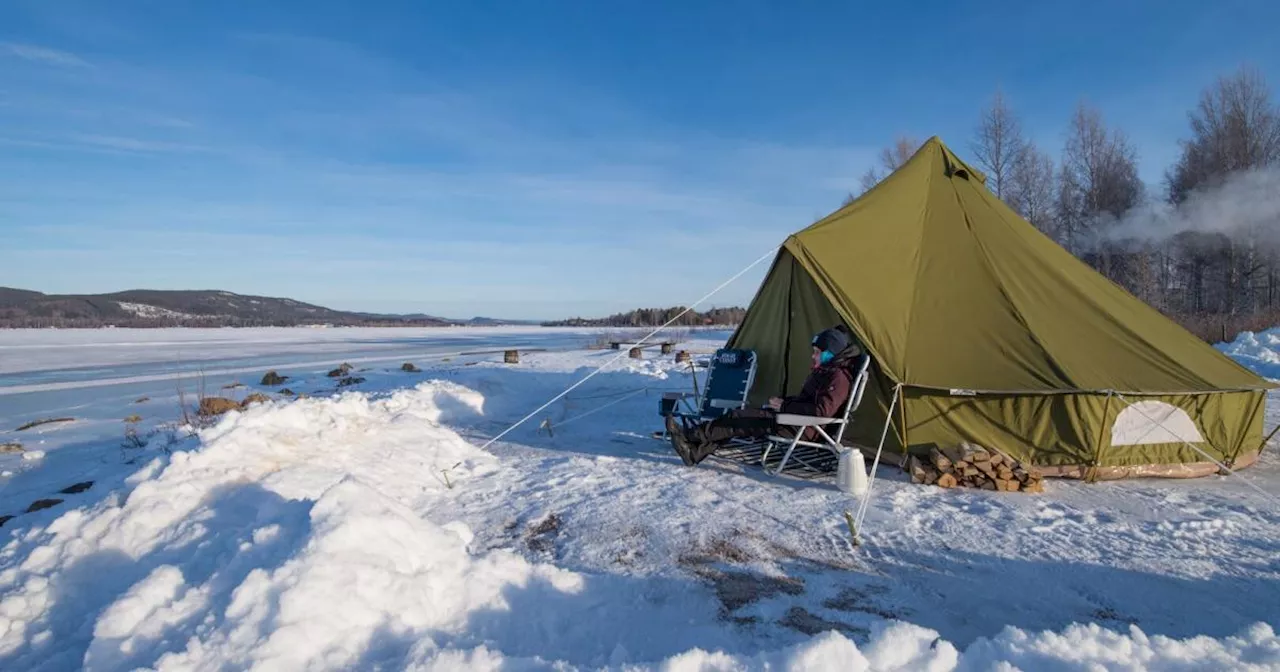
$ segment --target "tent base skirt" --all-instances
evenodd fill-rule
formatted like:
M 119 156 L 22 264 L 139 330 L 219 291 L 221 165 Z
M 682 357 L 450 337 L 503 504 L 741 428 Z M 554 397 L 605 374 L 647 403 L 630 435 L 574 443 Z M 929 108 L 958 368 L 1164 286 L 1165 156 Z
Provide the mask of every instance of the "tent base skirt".
M 1210 461 L 1185 463 L 1115 466 L 1098 467 L 1095 476 L 1096 480 L 1118 480 L 1136 478 L 1201 478 L 1219 473 L 1220 469 Z M 1089 470 L 1088 465 L 1056 465 L 1052 466 L 1034 466 L 1045 478 L 1085 479 Z M 1240 455 L 1231 468 L 1236 471 L 1253 466 L 1260 457 L 1260 451 L 1251 451 Z M 891 453 L 886 450 L 881 461 L 901 468 L 906 461 L 901 453 Z
M 1211 462 L 1204 461 L 1173 464 L 1110 466 L 1097 467 L 1094 476 L 1098 480 L 1118 480 L 1132 478 L 1197 478 L 1209 476 L 1219 473 L 1219 467 Z M 1057 466 L 1035 466 L 1045 477 L 1085 479 L 1090 467 L 1083 465 L 1059 465 Z M 1249 467 L 1256 463 L 1259 457 L 1258 450 L 1239 455 L 1231 469 L 1237 470 Z

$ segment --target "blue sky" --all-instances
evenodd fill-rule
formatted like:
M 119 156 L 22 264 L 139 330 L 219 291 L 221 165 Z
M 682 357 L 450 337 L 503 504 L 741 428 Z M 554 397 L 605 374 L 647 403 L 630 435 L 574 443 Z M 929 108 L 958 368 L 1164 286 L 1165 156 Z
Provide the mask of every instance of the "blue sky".
M 544 318 L 689 302 L 839 203 L 882 148 L 898 135 L 939 136 L 965 155 L 978 112 L 999 86 L 1022 119 L 1029 136 L 1057 156 L 1071 108 L 1085 98 L 1135 141 L 1143 179 L 1156 186 L 1186 130 L 1186 114 L 1205 84 L 1247 62 L 1280 86 L 1280 2 L 914 2 L 906 3 L 654 2 L 220 2 L 5 0 L 0 15 L 0 284 L 54 292 L 97 292 L 136 288 L 209 288 L 295 298 L 346 309 Z M 747 302 L 762 275 L 763 266 L 713 299 L 719 305 Z

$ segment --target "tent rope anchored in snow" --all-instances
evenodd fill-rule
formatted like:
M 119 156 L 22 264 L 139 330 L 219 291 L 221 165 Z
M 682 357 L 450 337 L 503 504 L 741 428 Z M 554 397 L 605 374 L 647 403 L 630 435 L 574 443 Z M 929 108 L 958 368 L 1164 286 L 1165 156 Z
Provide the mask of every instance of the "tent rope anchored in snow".
M 1169 435 L 1175 437 L 1185 445 L 1215 464 L 1223 473 L 1236 478 L 1261 495 L 1272 504 L 1280 505 L 1280 497 L 1267 491 L 1218 460 L 1195 444 L 1203 440 L 1202 436 L 1198 441 L 1192 441 L 1177 432 L 1177 428 L 1169 428 L 1164 424 L 1167 419 L 1159 419 L 1148 414 L 1143 405 L 1152 402 L 1132 402 L 1122 394 L 1117 393 L 1114 395 L 1127 405 L 1126 411 L 1133 411 L 1142 416 L 1151 423 L 1157 426 Z M 1180 425 L 1182 418 L 1178 418 Z M 1189 428 L 1195 430 L 1194 425 Z M 1195 434 L 1199 438 L 1199 431 Z
M 627 351 L 623 350 L 600 366 L 569 386 L 564 390 L 483 444 L 480 449 L 486 450 L 493 444 L 543 411 L 619 360 L 628 355 Z M 773 256 L 780 249 L 776 247 L 771 249 L 763 255 L 678 313 L 662 325 L 653 330 L 637 341 L 634 345 L 642 345 L 659 333 L 668 328 L 682 317 L 706 301 L 755 267 Z
M 618 396 L 616 399 L 575 416 L 553 422 L 549 417 L 543 420 L 539 427 L 539 430 L 546 429 L 549 435 L 554 436 L 554 428 L 561 427 L 590 416 L 629 399 L 640 394 L 649 392 L 650 388 L 646 387 L 635 390 L 632 390 L 620 396 L 616 395 L 600 395 L 597 397 L 587 397 L 594 398 Z
M 854 534 L 860 534 L 870 502 L 878 468 L 881 460 L 885 443 L 892 420 L 893 414 L 900 391 L 899 386 L 895 386 L 886 418 L 873 462 L 871 466 L 868 480 L 867 489 L 863 496 L 858 508 L 854 521 Z

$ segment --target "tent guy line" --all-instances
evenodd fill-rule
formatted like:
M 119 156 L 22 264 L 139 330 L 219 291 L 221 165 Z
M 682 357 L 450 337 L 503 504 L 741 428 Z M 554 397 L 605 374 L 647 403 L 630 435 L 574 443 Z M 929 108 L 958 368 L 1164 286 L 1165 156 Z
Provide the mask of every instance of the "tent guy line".
M 778 252 L 781 246 L 775 246 L 744 268 L 681 311 L 665 323 L 653 330 L 637 341 L 634 345 L 640 345 L 670 326 L 686 314 L 719 292 L 755 267 Z M 493 444 L 592 378 L 629 353 L 622 349 L 619 353 L 591 372 L 500 433 L 483 444 L 480 450 L 486 450 Z
M 1159 426 L 1179 438 L 1182 443 L 1205 457 L 1229 475 L 1235 477 L 1260 494 L 1271 503 L 1277 505 L 1277 510 L 1280 510 L 1280 498 L 1257 485 L 1250 479 L 1246 478 L 1215 458 L 1180 435 L 1166 427 L 1164 423 L 1148 414 L 1120 393 L 1114 394 L 1130 408 L 1154 424 Z
M 894 388 L 874 460 L 871 466 L 868 480 L 867 489 L 859 505 L 854 521 L 854 533 L 860 536 L 867 510 L 871 501 L 871 497 L 889 428 L 893 421 L 893 416 L 902 388 L 902 384 L 897 384 Z

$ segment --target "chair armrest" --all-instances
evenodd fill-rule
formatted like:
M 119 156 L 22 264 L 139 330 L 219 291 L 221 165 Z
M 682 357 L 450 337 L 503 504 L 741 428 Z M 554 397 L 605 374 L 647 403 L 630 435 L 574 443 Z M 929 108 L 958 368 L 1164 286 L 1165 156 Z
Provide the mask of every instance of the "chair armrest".
M 728 410 L 740 409 L 746 404 L 742 401 L 733 399 L 718 399 L 712 398 L 707 403 L 710 407 Z
M 789 426 L 802 427 L 818 426 L 843 423 L 841 419 L 791 414 L 782 413 L 776 416 L 775 420 L 776 424 Z

